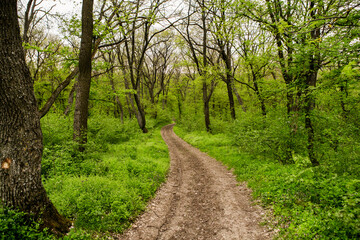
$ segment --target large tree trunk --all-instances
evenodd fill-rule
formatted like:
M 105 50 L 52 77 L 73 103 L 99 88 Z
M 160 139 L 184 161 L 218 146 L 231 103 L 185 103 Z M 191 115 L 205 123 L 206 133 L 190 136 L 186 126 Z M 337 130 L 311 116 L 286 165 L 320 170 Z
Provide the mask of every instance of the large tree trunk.
M 92 51 L 93 23 L 93 0 L 83 0 L 82 11 L 82 32 L 80 52 L 79 61 L 79 77 L 77 85 L 74 118 L 74 134 L 73 136 L 74 140 L 81 144 L 85 144 L 87 141 L 87 130 L 88 108 L 89 95 L 91 82 L 91 73 Z M 82 145 L 79 150 L 83 152 L 84 148 Z
M 43 146 L 42 141 L 42 132 L 40 126 L 40 120 L 36 101 L 33 89 L 33 82 L 31 78 L 29 70 L 25 62 L 25 57 L 20 36 L 20 31 L 18 23 L 17 8 L 17 0 L 3 0 L 0 5 L 0 117 L 0 160 L 1 164 L 0 173 L 0 195 L 2 203 L 7 206 L 29 213 L 34 214 L 36 218 L 41 219 L 43 227 L 47 227 L 57 234 L 62 234 L 67 232 L 70 225 L 70 221 L 61 216 L 47 197 L 46 193 L 41 181 L 41 162 Z
M 313 167 L 316 166 L 320 165 L 320 164 L 316 157 L 315 152 L 315 148 L 314 144 L 315 140 L 315 135 L 311 115 L 312 111 L 315 106 L 315 100 L 311 93 L 311 87 L 316 87 L 317 75 L 320 68 L 320 61 L 319 44 L 314 41 L 320 37 L 320 29 L 315 29 L 311 31 L 311 39 L 314 40 L 312 44 L 314 48 L 313 52 L 310 56 L 310 62 L 309 71 L 306 78 L 305 89 L 305 127 L 307 131 L 308 135 L 307 147 L 308 151 L 308 155 Z M 311 10 L 310 15 L 315 19 L 315 5 L 315 1 L 311 1 L 310 4 Z

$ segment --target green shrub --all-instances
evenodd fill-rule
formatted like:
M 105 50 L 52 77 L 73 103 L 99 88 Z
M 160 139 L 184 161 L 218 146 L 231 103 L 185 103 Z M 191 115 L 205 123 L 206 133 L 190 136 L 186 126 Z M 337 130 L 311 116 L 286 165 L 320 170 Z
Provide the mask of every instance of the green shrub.
M 45 146 L 62 145 L 66 145 L 67 142 L 72 139 L 73 131 L 73 119 L 69 117 L 65 117 L 61 115 L 48 113 L 46 116 L 41 119 L 41 126 L 43 134 L 43 141 Z
M 205 126 L 204 119 L 202 116 L 203 115 L 196 114 L 184 113 L 181 118 L 177 122 L 177 124 L 181 125 L 184 129 L 185 130 L 189 132 L 199 130 L 205 130 Z
M 235 144 L 243 151 L 251 154 L 252 155 L 275 160 L 282 163 L 286 163 L 287 159 L 287 152 L 291 151 L 295 161 L 297 160 L 302 161 L 307 158 L 306 141 L 307 136 L 304 128 L 302 125 L 303 118 L 300 116 L 291 118 L 293 131 L 289 125 L 289 120 L 283 112 L 283 108 L 276 111 L 269 111 L 266 117 L 257 112 L 253 113 L 248 113 L 235 121 L 228 129 L 227 133 L 231 136 Z
M 171 115 L 167 110 L 160 109 L 157 111 L 157 115 L 155 119 L 155 123 L 153 127 L 162 127 L 166 125 L 171 123 L 172 122 Z
M 282 239 L 360 239 L 360 181 L 356 175 L 349 173 L 340 175 L 336 174 L 332 168 L 326 165 L 318 167 L 306 167 L 302 164 L 282 165 L 268 158 L 261 158 L 261 155 L 250 155 L 233 143 L 233 135 L 224 133 L 212 135 L 205 132 L 194 132 L 188 133 L 183 129 L 175 126 L 176 133 L 183 137 L 186 141 L 203 150 L 233 169 L 239 180 L 248 182 L 248 186 L 253 189 L 253 196 L 261 201 L 264 206 L 271 209 L 274 217 L 269 224 L 280 230 L 277 238 Z
M 89 119 L 89 138 L 92 139 L 95 143 L 100 145 L 105 143 L 110 144 L 115 144 L 128 141 L 131 138 L 138 136 L 141 132 L 137 124 L 136 120 L 132 120 L 130 121 L 126 120 L 124 124 L 120 123 L 120 119 L 99 116 L 95 116 Z
M 47 169 L 48 177 L 44 184 L 50 198 L 61 214 L 74 220 L 76 229 L 83 229 L 101 232 L 122 232 L 144 209 L 148 200 L 153 196 L 156 190 L 165 179 L 169 164 L 167 147 L 161 138 L 160 129 L 155 129 L 146 134 L 140 134 L 135 138 L 131 135 L 128 140 L 114 143 L 107 142 L 107 151 L 99 151 L 95 153 L 96 146 L 90 145 L 84 153 L 80 154 L 71 146 L 61 146 L 49 148 L 45 155 L 43 167 Z M 93 136 L 101 136 L 102 128 L 93 131 Z M 105 125 L 104 131 L 112 125 Z M 50 158 L 52 165 L 47 168 Z M 133 133 L 137 134 L 137 130 Z
M 47 178 L 60 175 L 83 175 L 87 176 L 96 173 L 99 164 L 101 164 L 100 155 L 105 150 L 103 145 L 98 145 L 92 141 L 88 142 L 85 152 L 78 152 L 78 144 L 70 140 L 66 144 L 45 146 L 43 151 L 42 170 L 42 174 L 44 178 Z
M 40 230 L 40 224 L 32 220 L 27 214 L 6 208 L 0 207 L 0 239 L 3 240 L 39 240 L 56 239 L 45 231 L 47 230 Z
M 102 166 L 100 155 L 105 152 L 109 151 L 109 146 L 113 144 L 118 144 L 129 141 L 132 138 L 139 136 L 140 131 L 135 120 L 129 121 L 122 125 L 119 119 L 94 117 L 89 119 L 89 125 L 88 142 L 86 145 L 86 149 L 83 153 L 78 151 L 78 144 L 72 140 L 72 130 L 67 127 L 69 123 L 69 119 L 58 116 L 54 114 L 50 114 L 42 120 L 42 127 L 44 134 L 44 147 L 42 165 L 42 173 L 43 177 L 48 178 L 61 175 L 87 176 L 91 175 L 98 174 L 99 170 L 98 168 Z

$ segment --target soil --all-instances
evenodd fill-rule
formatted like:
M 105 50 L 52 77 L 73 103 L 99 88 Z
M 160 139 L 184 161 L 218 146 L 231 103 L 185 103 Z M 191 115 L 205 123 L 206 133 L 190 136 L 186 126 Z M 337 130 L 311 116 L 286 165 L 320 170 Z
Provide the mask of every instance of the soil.
M 164 127 L 161 131 L 162 137 L 168 146 L 171 160 L 171 164 L 167 181 L 158 191 L 155 198 L 150 202 L 144 214 L 139 217 L 129 230 L 124 233 L 119 239 L 134 240 L 168 240 L 173 239 L 202 240 L 268 239 L 272 239 L 272 233 L 268 228 L 259 225 L 265 212 L 260 207 L 253 204 L 251 200 L 251 192 L 244 183 L 237 182 L 233 174 L 219 162 L 185 142 L 174 133 L 172 124 Z

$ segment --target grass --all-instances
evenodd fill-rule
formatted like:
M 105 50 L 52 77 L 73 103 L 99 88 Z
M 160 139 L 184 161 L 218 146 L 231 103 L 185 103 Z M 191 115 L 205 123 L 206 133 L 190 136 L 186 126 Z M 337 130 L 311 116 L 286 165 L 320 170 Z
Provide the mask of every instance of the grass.
M 76 174 L 62 175 L 50 178 L 45 181 L 45 186 L 48 192 L 49 197 L 61 213 L 74 220 L 75 227 L 87 229 L 102 232 L 122 232 L 144 209 L 148 200 L 152 197 L 159 186 L 165 179 L 169 164 L 168 154 L 166 145 L 162 141 L 158 128 L 147 135 L 140 135 L 140 138 L 130 140 L 126 142 L 110 145 L 109 150 L 99 155 L 99 159 L 94 170 L 90 174 L 77 176 Z
M 165 181 L 169 166 L 169 157 L 167 147 L 161 137 L 158 121 L 153 121 L 148 134 L 141 134 L 135 121 L 128 121 L 121 125 L 119 118 L 94 117 L 89 119 L 89 140 L 84 153 L 77 152 L 78 145 L 70 140 L 72 135 L 71 119 L 51 114 L 42 119 L 42 126 L 44 138 L 44 151 L 42 165 L 43 183 L 49 197 L 61 214 L 72 220 L 75 227 L 65 239 L 107 239 L 115 234 L 121 233 L 128 228 L 137 216 L 144 211 L 146 204 L 154 195 L 158 187 Z M 0 239 L 18 239 L 18 235 L 23 239 L 53 239 L 54 237 L 45 233 L 39 232 L 36 224 L 30 227 L 26 224 L 20 224 L 22 217 L 21 213 L 0 209 L 1 220 L 3 224 L 2 228 L 13 229 L 6 234 L 0 235 Z
M 253 197 L 258 200 L 264 207 L 271 210 L 273 217 L 268 224 L 279 231 L 277 239 L 360 239 L 360 180 L 352 175 L 338 175 L 325 167 L 305 167 L 301 164 L 295 165 L 282 165 L 275 161 L 246 154 L 240 151 L 233 141 L 232 136 L 222 133 L 212 135 L 205 132 L 196 131 L 187 133 L 181 126 L 175 126 L 175 132 L 186 141 L 222 162 L 231 169 L 233 168 L 238 180 L 247 182 L 249 187 L 253 190 Z

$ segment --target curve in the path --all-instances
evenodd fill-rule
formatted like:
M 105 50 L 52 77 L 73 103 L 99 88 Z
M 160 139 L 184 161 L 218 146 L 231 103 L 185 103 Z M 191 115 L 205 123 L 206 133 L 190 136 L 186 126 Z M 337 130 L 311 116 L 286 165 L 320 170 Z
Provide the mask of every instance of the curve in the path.
M 161 132 L 163 138 L 168 146 L 171 162 L 170 170 L 167 181 L 161 188 L 149 205 L 146 211 L 120 239 L 143 240 L 157 240 L 184 239 L 188 240 L 199 239 L 209 240 L 256 239 L 271 239 L 271 233 L 267 228 L 260 226 L 262 210 L 257 206 L 251 204 L 250 190 L 243 184 L 238 183 L 232 173 L 217 161 L 206 154 L 193 147 L 178 137 L 173 133 L 173 124 L 164 127 Z

